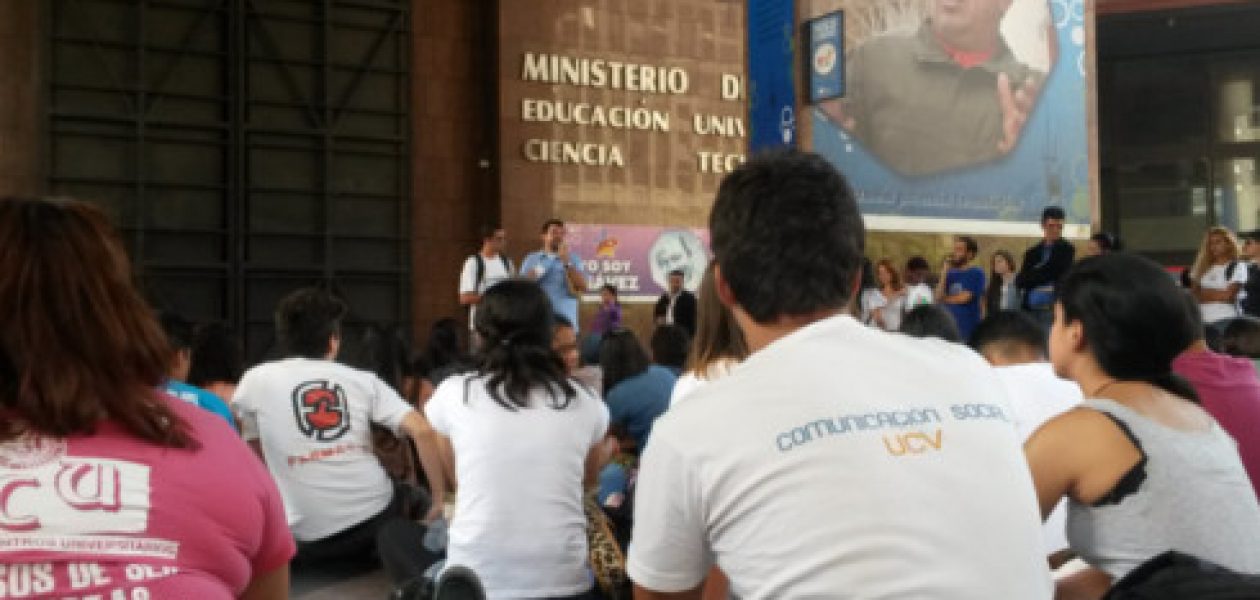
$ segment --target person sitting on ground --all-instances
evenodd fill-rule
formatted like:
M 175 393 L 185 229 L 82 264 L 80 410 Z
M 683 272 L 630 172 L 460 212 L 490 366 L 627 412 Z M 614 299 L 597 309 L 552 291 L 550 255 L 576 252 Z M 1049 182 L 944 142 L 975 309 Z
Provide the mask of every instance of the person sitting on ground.
M 715 562 L 729 578 L 732 595 L 749 600 L 829 597 L 1046 600 L 1052 586 L 1042 548 L 1037 504 L 1026 462 L 1002 408 L 1007 401 L 991 368 L 970 349 L 933 340 L 918 340 L 864 326 L 846 314 L 855 297 L 865 232 L 853 192 L 832 166 L 819 155 L 782 152 L 757 154 L 722 180 L 710 218 L 718 296 L 730 309 L 753 352 L 736 370 L 696 391 L 657 421 L 639 467 L 633 537 L 627 564 L 638 598 L 695 598 Z
M 1226 354 L 1251 360 L 1255 366 L 1258 374 L 1260 371 L 1260 319 L 1249 317 L 1242 317 L 1229 321 L 1224 327 L 1221 341 L 1222 351 Z
M 294 552 L 279 492 L 264 468 L 219 417 L 158 392 L 169 375 L 172 349 L 157 320 L 134 286 L 130 260 L 104 212 L 86 203 L 63 199 L 0 199 L 0 323 L 0 490 L 0 561 L 6 571 L 4 597 L 182 598 L 284 600 L 289 594 L 289 562 Z
M 210 323 L 197 328 L 193 336 L 191 352 L 191 362 L 188 375 L 188 383 L 212 393 L 226 403 L 230 402 L 243 371 L 243 353 L 240 341 L 224 323 Z
M 1196 392 L 1201 405 L 1237 443 L 1238 453 L 1253 485 L 1260 497 L 1260 380 L 1250 359 L 1231 356 L 1210 349 L 1203 336 L 1198 336 L 1172 362 L 1173 371 L 1189 382 Z M 1189 299 L 1190 317 L 1195 318 L 1199 312 L 1193 300 Z M 1216 328 L 1204 329 L 1199 320 L 1195 319 L 1200 331 L 1209 331 Z
M 653 363 L 664 367 L 676 376 L 680 375 L 686 363 L 690 349 L 691 340 L 686 330 L 677 325 L 661 325 L 654 330 L 650 343 Z
M 937 305 L 921 305 L 911 310 L 903 319 L 898 333 L 920 338 L 935 338 L 954 343 L 962 343 L 963 341 L 952 315 L 943 308 Z
M 440 318 L 431 326 L 425 348 L 424 357 L 430 369 L 428 378 L 435 389 L 447 377 L 453 374 L 464 372 L 471 368 L 472 362 L 466 349 L 463 329 L 455 318 Z
M 1202 334 L 1182 293 L 1159 265 L 1142 257 L 1120 253 L 1085 260 L 1073 267 L 1059 284 L 1049 344 L 1051 360 L 1058 375 L 1078 383 L 1086 399 L 1082 406 L 1052 419 L 1035 432 L 1025 446 L 1043 513 L 1047 515 L 1064 495 L 1069 498 L 1068 535 L 1072 550 L 1091 567 L 1059 581 L 1061 598 L 1097 598 L 1142 563 L 1166 551 L 1177 550 L 1242 573 L 1260 573 L 1260 507 L 1233 440 L 1199 404 L 1195 389 L 1173 373 L 1173 360 Z
M 574 326 L 562 315 L 554 313 L 553 349 L 562 359 L 567 374 L 591 390 L 601 390 L 603 380 L 602 371 L 598 364 L 584 364 L 580 355 L 580 346 Z
M 474 372 L 452 376 L 437 389 L 425 410 L 441 438 L 448 471 L 456 476 L 457 499 L 449 533 L 447 564 L 470 567 L 480 578 L 489 598 L 585 598 L 592 588 L 587 561 L 586 520 L 583 507 L 583 486 L 593 484 L 600 467 L 609 416 L 607 408 L 595 395 L 566 376 L 563 363 L 553 350 L 553 311 L 548 298 L 534 282 L 513 279 L 490 288 L 482 298 L 475 327 L 486 348 Z
M 445 491 L 436 437 L 425 418 L 376 375 L 335 362 L 341 347 L 341 322 L 347 310 L 345 303 L 324 290 L 304 287 L 282 298 L 275 312 L 277 336 L 286 358 L 257 365 L 243 375 L 233 401 L 245 437 L 262 457 L 282 491 L 292 533 L 298 542 L 298 560 L 311 562 L 371 558 L 377 534 L 385 521 L 409 508 L 372 452 L 371 424 L 379 424 L 398 436 L 405 434 L 414 441 L 433 499 L 443 499 Z M 433 501 L 428 519 L 440 509 L 440 502 Z
M 1045 331 L 1031 318 L 1018 309 L 991 313 L 978 324 L 969 341 L 969 345 L 986 359 L 993 366 L 1006 391 L 1011 404 L 1012 413 L 1011 418 L 1022 443 L 1048 420 L 1077 406 L 1083 400 L 1080 388 L 1073 382 L 1058 378 L 1048 360 Z M 1066 535 L 1066 502 L 1061 501 L 1046 520 L 1043 531 L 1047 557 L 1063 552 L 1069 547 Z M 1061 554 L 1051 560 L 1052 567 L 1064 563 L 1067 557 Z
M 669 407 L 669 398 L 677 377 L 666 368 L 651 363 L 638 338 L 629 330 L 622 329 L 611 332 L 603 338 L 600 350 L 600 362 L 603 373 L 603 394 L 610 413 L 610 425 L 625 432 L 629 439 L 622 439 L 624 449 L 636 454 L 646 447 L 654 422 Z
M 696 335 L 686 368 L 675 384 L 670 397 L 670 406 L 674 406 L 691 392 L 709 382 L 725 375 L 747 356 L 748 350 L 742 333 L 730 312 L 721 302 L 715 289 L 713 272 L 715 263 L 710 263 L 704 274 L 698 293 L 698 321 Z
M 225 401 L 204 389 L 186 383 L 189 375 L 192 358 L 193 324 L 181 316 L 172 312 L 164 311 L 158 317 L 173 352 L 168 373 L 169 377 L 163 386 L 165 392 L 176 398 L 217 415 L 230 425 L 235 432 L 237 426 L 233 414 Z

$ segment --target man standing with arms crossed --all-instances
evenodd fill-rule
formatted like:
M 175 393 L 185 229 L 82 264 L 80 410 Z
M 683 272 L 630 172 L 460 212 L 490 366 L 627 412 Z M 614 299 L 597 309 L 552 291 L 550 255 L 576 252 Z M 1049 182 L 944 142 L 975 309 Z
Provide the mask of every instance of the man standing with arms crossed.
M 1066 215 L 1062 208 L 1050 205 L 1043 210 L 1041 224 L 1043 231 L 1043 240 L 1026 251 L 1016 279 L 1016 287 L 1023 296 L 1022 306 L 1048 332 L 1053 320 L 1053 306 L 1057 296 L 1056 285 L 1073 263 L 1075 256 L 1075 248 L 1062 238 Z
M 575 334 L 578 330 L 578 306 L 580 295 L 588 289 L 580 258 L 569 250 L 566 240 L 565 222 L 554 218 L 545 222 L 542 228 L 543 249 L 528 254 L 521 265 L 521 275 L 536 281 L 550 298 L 555 313 L 565 317 L 574 326 Z

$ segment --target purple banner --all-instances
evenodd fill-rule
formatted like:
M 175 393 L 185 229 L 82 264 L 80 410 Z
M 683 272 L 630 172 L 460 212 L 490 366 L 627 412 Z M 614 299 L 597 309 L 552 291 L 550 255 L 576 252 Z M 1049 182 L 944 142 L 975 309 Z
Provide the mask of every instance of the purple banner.
M 699 228 L 616 225 L 568 224 L 567 238 L 571 248 L 582 260 L 589 282 L 588 300 L 598 300 L 600 287 L 610 283 L 618 288 L 620 299 L 624 302 L 654 302 L 666 290 L 668 273 L 678 268 L 684 272 L 684 287 L 693 291 L 699 286 L 710 257 L 708 230 Z

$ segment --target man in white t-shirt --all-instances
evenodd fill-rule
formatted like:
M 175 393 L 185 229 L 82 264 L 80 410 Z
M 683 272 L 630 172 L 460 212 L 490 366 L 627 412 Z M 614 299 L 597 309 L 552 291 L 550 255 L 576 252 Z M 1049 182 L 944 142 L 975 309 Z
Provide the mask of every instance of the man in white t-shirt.
M 399 435 L 405 433 L 415 441 L 434 497 L 441 498 L 444 493 L 436 436 L 425 418 L 375 375 L 333 362 L 340 345 L 340 323 L 347 309 L 343 302 L 324 291 L 307 287 L 283 298 L 276 311 L 277 336 L 288 358 L 258 365 L 244 374 L 232 399 L 246 440 L 262 456 L 280 491 L 291 531 L 298 543 L 298 559 L 321 560 L 369 556 L 375 546 L 375 536 L 382 523 L 399 512 L 402 498 L 395 498 L 395 488 L 373 452 L 370 424 L 380 425 Z M 430 517 L 434 516 L 442 504 L 433 502 Z
M 940 341 L 915 339 L 866 327 L 843 313 L 854 297 L 863 251 L 864 227 L 850 188 L 827 162 L 814 154 L 774 153 L 753 158 L 722 181 L 710 219 L 719 297 L 732 311 L 753 353 L 738 369 L 696 391 L 661 417 L 642 456 L 628 569 L 639 598 L 698 598 L 704 577 L 715 563 L 729 579 L 732 594 L 745 600 L 819 597 L 1047 600 L 1053 592 L 1040 536 L 1040 515 L 1028 467 L 1011 423 L 1009 403 L 993 370 L 969 349 Z
M 459 285 L 459 301 L 461 305 L 469 307 L 468 321 L 470 330 L 474 330 L 476 309 L 486 289 L 513 276 L 514 266 L 504 253 L 506 242 L 506 234 L 504 229 L 496 225 L 489 225 L 482 228 L 482 245 L 479 251 L 466 259 L 462 267 Z
M 1020 311 L 1001 311 L 989 315 L 977 326 L 969 344 L 991 364 L 1002 382 L 1011 402 L 1012 420 L 1022 444 L 1047 421 L 1077 406 L 1084 399 L 1077 383 L 1057 377 L 1048 361 L 1046 333 L 1032 318 Z M 1046 519 L 1043 529 L 1046 555 L 1050 556 L 1069 548 L 1066 533 L 1066 501 L 1061 501 Z

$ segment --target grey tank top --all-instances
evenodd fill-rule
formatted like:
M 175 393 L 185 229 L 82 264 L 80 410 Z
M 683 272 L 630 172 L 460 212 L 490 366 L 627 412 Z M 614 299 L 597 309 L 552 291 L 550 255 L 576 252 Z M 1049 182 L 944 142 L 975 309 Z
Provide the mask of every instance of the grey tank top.
M 1214 422 L 1210 431 L 1178 431 L 1154 421 L 1125 406 L 1109 400 L 1088 400 L 1082 405 L 1109 415 L 1137 443 L 1145 458 L 1116 490 L 1094 506 L 1070 500 L 1067 533 L 1071 548 L 1087 562 L 1118 580 L 1147 560 L 1167 550 L 1177 550 L 1243 573 L 1260 573 L 1260 504 L 1242 465 L 1235 441 Z

